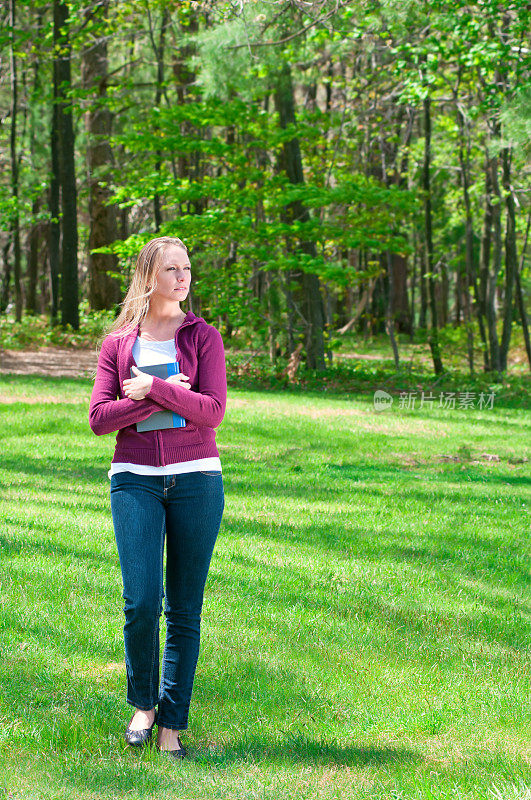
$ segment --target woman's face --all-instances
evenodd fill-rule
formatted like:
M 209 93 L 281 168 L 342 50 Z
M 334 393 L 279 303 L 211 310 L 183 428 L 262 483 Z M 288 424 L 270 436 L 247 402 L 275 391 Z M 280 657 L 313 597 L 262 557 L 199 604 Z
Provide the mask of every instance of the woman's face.
M 177 245 L 171 245 L 166 248 L 158 269 L 156 276 L 157 286 L 151 297 L 157 297 L 161 299 L 177 301 L 183 301 L 187 296 L 189 291 L 191 280 L 191 263 L 185 250 Z

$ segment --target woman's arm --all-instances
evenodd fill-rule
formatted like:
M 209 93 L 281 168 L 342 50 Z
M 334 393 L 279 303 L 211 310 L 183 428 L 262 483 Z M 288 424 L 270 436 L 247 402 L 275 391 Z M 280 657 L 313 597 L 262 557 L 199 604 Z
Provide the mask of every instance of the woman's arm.
M 198 352 L 198 391 L 188 389 L 154 376 L 152 386 L 144 397 L 156 401 L 159 405 L 178 413 L 195 425 L 215 428 L 220 425 L 225 413 L 227 393 L 225 354 L 221 334 L 210 325 Z
M 155 411 L 161 411 L 161 406 L 152 399 L 145 399 L 138 401 L 127 398 L 116 399 L 120 392 L 119 380 L 116 356 L 116 351 L 106 339 L 102 345 L 99 356 L 95 380 L 91 396 L 89 408 L 89 424 L 93 432 L 97 435 L 103 435 L 136 423 L 145 419 Z

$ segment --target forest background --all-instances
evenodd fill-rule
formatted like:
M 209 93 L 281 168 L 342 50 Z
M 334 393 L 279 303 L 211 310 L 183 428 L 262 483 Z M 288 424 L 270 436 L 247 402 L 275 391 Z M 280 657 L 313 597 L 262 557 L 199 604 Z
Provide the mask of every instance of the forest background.
M 189 307 L 219 327 L 228 347 L 262 357 L 284 380 L 293 380 L 299 365 L 316 374 L 337 369 L 350 343 L 377 336 L 399 370 L 404 343 L 429 345 L 430 371 L 440 376 L 448 369 L 452 352 L 461 347 L 469 375 L 482 371 L 490 380 L 505 381 L 510 347 L 521 346 L 521 360 L 531 362 L 528 328 L 529 265 L 530 111 L 529 4 L 525 2 L 419 2 L 271 0 L 267 2 L 182 2 L 155 0 L 116 2 L 9 0 L 1 12 L 0 242 L 2 265 L 0 296 L 0 342 L 5 348 L 37 343 L 94 344 L 116 314 L 140 246 L 155 235 L 176 235 L 189 246 L 194 273 Z

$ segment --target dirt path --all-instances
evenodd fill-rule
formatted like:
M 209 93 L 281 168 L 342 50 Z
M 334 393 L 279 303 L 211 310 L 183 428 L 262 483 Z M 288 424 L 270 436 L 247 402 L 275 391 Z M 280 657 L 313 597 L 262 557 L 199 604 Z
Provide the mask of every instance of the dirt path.
M 24 375 L 31 374 L 60 377 L 90 377 L 95 372 L 97 363 L 97 354 L 94 349 L 80 349 L 49 347 L 43 347 L 37 350 L 0 350 L 0 374 L 7 373 Z
M 65 377 L 91 377 L 97 367 L 97 354 L 95 349 L 76 349 L 52 347 L 43 347 L 37 350 L 0 350 L 0 374 L 7 373 L 24 375 L 35 374 L 46 376 Z M 370 360 L 381 360 L 380 356 L 349 353 L 346 357 Z
M 92 377 L 95 373 L 97 362 L 97 352 L 95 347 L 82 349 L 50 347 L 43 347 L 36 350 L 0 350 L 0 374 L 10 373 L 23 375 L 36 374 L 45 376 L 64 377 Z M 523 348 L 514 348 L 509 354 L 508 361 L 509 371 L 518 374 L 526 371 L 527 358 Z M 341 353 L 338 358 L 355 359 L 369 361 L 382 361 L 382 356 L 378 354 Z M 423 356 L 417 353 L 415 357 L 416 362 L 421 361 L 425 365 L 432 365 L 429 355 Z M 242 349 L 241 353 L 247 352 Z

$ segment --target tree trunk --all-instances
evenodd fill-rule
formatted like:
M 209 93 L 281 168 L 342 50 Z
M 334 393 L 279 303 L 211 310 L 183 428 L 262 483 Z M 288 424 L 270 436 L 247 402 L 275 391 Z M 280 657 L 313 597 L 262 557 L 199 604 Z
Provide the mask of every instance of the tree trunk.
M 113 254 L 92 253 L 93 249 L 109 245 L 118 238 L 116 207 L 108 204 L 112 192 L 102 183 L 106 171 L 113 163 L 113 156 L 110 144 L 112 117 L 107 102 L 107 78 L 108 64 L 105 25 L 108 14 L 109 0 L 101 0 L 85 13 L 86 20 L 91 23 L 96 32 L 83 52 L 82 79 L 84 88 L 91 96 L 91 106 L 86 114 L 87 146 L 88 199 L 90 223 L 88 250 L 88 297 L 91 308 L 99 310 L 109 308 L 121 300 L 120 280 L 107 274 L 110 270 L 117 272 L 117 257 Z
M 392 273 L 392 297 L 391 316 L 399 332 L 409 334 L 412 327 L 407 287 L 408 268 L 407 270 L 407 258 L 399 253 L 390 253 L 390 264 L 389 268 Z
M 399 331 L 409 333 L 411 329 L 411 320 L 409 314 L 409 304 L 407 290 L 407 259 L 400 254 L 388 252 L 385 257 L 386 268 L 388 272 L 389 292 L 389 308 L 385 311 L 388 318 L 386 326 L 389 331 L 389 319 L 393 324 L 393 337 L 396 326 Z M 394 184 L 406 188 L 407 154 L 412 131 L 414 117 L 410 113 L 407 126 L 403 146 L 404 153 L 401 164 L 398 164 L 400 134 L 407 109 L 399 104 L 396 115 L 395 134 L 391 140 L 385 138 L 383 132 L 383 125 L 380 131 L 381 179 L 384 184 L 389 187 Z M 397 352 L 396 339 L 391 343 L 396 360 Z M 392 108 L 390 113 L 395 113 Z
M 529 332 L 529 328 L 522 289 L 519 272 L 517 270 L 516 275 L 516 282 L 517 302 L 522 324 L 522 328 L 528 363 L 531 370 L 531 344 Z
M 57 82 L 54 65 L 53 98 L 50 133 L 50 149 L 51 169 L 48 198 L 50 217 L 48 232 L 48 241 L 50 284 L 50 319 L 52 326 L 57 323 L 59 310 L 60 262 L 60 240 L 61 236 L 60 213 L 60 180 L 59 157 L 59 102 Z
M 472 312 L 470 306 L 470 289 L 472 285 L 472 274 L 474 267 L 474 248 L 472 222 L 472 215 L 470 209 L 470 197 L 468 191 L 468 172 L 463 150 L 465 135 L 465 121 L 458 103 L 457 108 L 457 117 L 459 121 L 459 158 L 461 181 L 465 206 L 465 273 L 466 277 L 465 286 L 465 307 L 468 362 L 468 366 L 471 376 L 474 372 L 474 334 L 472 326 Z
M 189 60 L 194 52 L 194 46 L 190 41 L 185 39 L 183 43 L 173 50 L 172 69 L 175 80 L 178 106 L 182 106 L 189 101 L 190 86 L 194 84 L 196 78 L 195 73 L 189 69 Z M 186 178 L 191 177 L 191 159 L 189 154 L 180 151 L 177 158 L 177 173 L 179 178 Z M 197 11 L 189 10 L 187 31 L 192 34 L 198 31 Z M 180 123 L 180 134 L 184 136 L 190 128 L 190 122 L 184 118 Z M 181 207 L 180 213 L 185 213 L 185 209 Z
M 32 203 L 32 219 L 27 236 L 26 249 L 27 274 L 26 311 L 31 314 L 37 314 L 37 299 L 39 264 L 39 249 L 42 233 L 42 224 L 37 219 L 43 202 L 44 196 L 40 193 L 34 195 Z M 33 74 L 33 84 L 29 102 L 30 110 L 29 117 L 30 123 L 29 132 L 31 167 L 37 174 L 37 147 L 38 133 L 36 121 L 36 115 L 41 112 L 40 100 L 42 93 L 42 87 L 40 77 L 40 64 L 37 48 L 32 60 Z M 37 39 L 41 37 L 44 10 L 37 11 L 36 32 Z
M 449 280 L 448 267 L 443 257 L 440 262 L 440 271 L 441 277 L 440 288 L 441 286 L 440 295 L 440 316 L 439 323 L 441 327 L 445 327 L 448 323 L 448 306 L 450 285 Z
M 474 350 L 472 321 L 473 313 L 470 307 L 470 289 L 473 288 L 476 301 L 476 311 L 482 343 L 486 346 L 486 339 L 475 274 L 473 244 L 473 224 L 469 190 L 469 156 L 470 140 L 467 129 L 467 122 L 461 109 L 458 104 L 457 111 L 460 132 L 459 151 L 460 172 L 465 210 L 465 256 L 466 270 L 465 307 L 467 315 L 467 343 L 470 374 L 474 372 Z
M 68 27 L 68 6 L 59 0 L 54 0 L 54 78 L 56 83 L 58 103 L 59 159 L 59 168 L 61 192 L 61 322 L 64 328 L 69 323 L 76 331 L 79 327 L 78 299 L 79 295 L 78 282 L 77 194 L 75 168 L 75 143 L 71 102 L 68 95 L 71 84 L 71 52 Z
M 15 52 L 15 35 L 16 11 L 15 0 L 10 0 L 9 13 L 10 29 L 10 62 L 11 84 L 11 106 L 10 149 L 11 171 L 11 193 L 13 201 L 13 206 L 11 218 L 11 237 L 13 244 L 13 254 L 15 301 L 16 320 L 21 322 L 23 304 L 22 295 L 21 272 L 21 257 L 19 203 L 19 173 L 17 143 L 18 84 L 17 73 L 17 62 Z
M 492 342 L 492 337 L 493 319 L 489 317 L 489 309 L 487 303 L 487 292 L 491 251 L 492 218 L 491 189 L 491 181 L 489 173 L 490 168 L 488 154 L 486 151 L 484 165 L 485 173 L 485 205 L 482 236 L 481 240 L 480 259 L 479 298 L 481 312 L 485 318 L 487 326 L 487 346 L 484 352 L 484 368 L 486 372 L 492 370 L 492 355 L 493 351 Z M 494 318 L 494 334 L 495 332 L 495 316 Z
M 39 223 L 36 219 L 40 210 L 41 198 L 38 196 L 34 198 L 32 205 L 32 214 L 33 220 L 27 238 L 27 282 L 26 305 L 26 311 L 30 314 L 36 314 L 36 297 L 38 274 L 38 265 L 39 249 L 40 231 L 41 227 Z
M 435 371 L 437 375 L 442 374 L 444 370 L 440 355 L 438 336 L 438 323 L 433 276 L 433 252 L 432 229 L 431 189 L 430 180 L 430 158 L 431 130 L 430 99 L 428 95 L 424 100 L 425 145 L 424 152 L 423 177 L 426 259 L 429 276 L 428 283 L 431 317 L 431 327 L 428 341 L 430 346 Z
M 325 370 L 323 329 L 324 327 L 324 309 L 317 275 L 302 271 L 301 281 L 303 308 L 302 312 L 305 340 L 306 365 L 309 369 Z M 296 123 L 291 72 L 288 62 L 284 62 L 277 77 L 277 84 L 275 90 L 275 106 L 279 116 L 280 125 L 284 130 L 288 125 Z M 300 147 L 297 137 L 283 143 L 281 165 L 292 184 L 304 184 Z M 309 213 L 300 200 L 295 200 L 287 208 L 290 219 L 304 223 L 310 220 Z M 315 259 L 316 253 L 314 242 L 301 240 L 299 244 L 301 252 Z
M 163 6 L 160 32 L 158 44 L 154 46 L 155 55 L 157 60 L 157 74 L 155 96 L 155 107 L 159 109 L 162 97 L 162 87 L 164 80 L 164 56 L 166 28 L 169 21 L 169 13 L 167 8 Z M 162 217 L 161 200 L 160 196 L 157 192 L 154 196 L 154 212 L 155 230 L 158 234 L 163 222 Z M 160 175 L 162 163 L 162 153 L 157 151 L 157 160 L 155 164 L 155 170 Z M 153 30 L 151 34 L 153 38 Z
M 425 330 L 427 327 L 428 305 L 428 297 L 426 275 L 427 246 L 425 240 L 426 223 L 424 218 L 424 227 L 419 236 L 420 257 L 419 260 L 419 278 L 420 304 L 418 324 L 418 328 Z M 418 126 L 418 134 L 419 138 L 423 136 L 422 123 L 419 115 Z
M 513 191 L 511 185 L 511 148 L 504 147 L 501 153 L 503 187 L 505 192 L 506 216 L 505 245 L 505 286 L 502 337 L 500 351 L 501 370 L 505 372 L 507 368 L 507 359 L 512 330 L 514 290 L 517 266 L 515 207 Z
M 387 333 L 390 339 L 393 355 L 395 368 L 399 369 L 399 356 L 394 327 L 394 321 L 392 312 L 394 292 L 393 269 L 392 259 L 390 251 L 387 251 L 387 266 L 389 287 L 388 298 L 386 309 L 386 325 Z
M 531 345 L 528 322 L 525 306 L 524 298 L 520 278 L 520 272 L 522 271 L 525 261 L 525 255 L 531 222 L 531 211 L 528 215 L 526 230 L 522 251 L 520 269 L 516 271 L 516 286 L 518 307 L 521 319 L 524 339 L 529 366 L 531 370 Z
M 411 326 L 409 339 L 412 344 L 416 328 L 415 317 L 415 297 L 417 273 L 418 256 L 417 237 L 415 226 L 412 226 L 413 259 L 412 267 L 411 286 L 411 299 L 410 312 Z
M 0 297 L 0 312 L 5 312 L 9 304 L 11 275 L 11 267 L 10 256 L 11 242 L 9 236 L 2 247 L 2 259 L 3 263 L 1 292 Z
M 272 364 L 276 362 L 277 358 L 277 337 L 278 329 L 277 322 L 280 312 L 280 307 L 277 274 L 271 270 L 265 270 L 266 294 L 267 308 L 269 323 L 268 339 L 269 357 Z
M 486 152 L 485 161 L 485 181 L 486 201 L 482 257 L 482 273 L 486 282 L 485 293 L 485 311 L 487 322 L 489 346 L 489 356 L 488 369 L 496 372 L 501 379 L 501 371 L 500 350 L 496 322 L 496 287 L 498 275 L 501 268 L 501 253 L 502 249 L 501 236 L 501 201 L 498 177 L 498 168 L 497 157 L 490 158 Z M 491 258 L 491 238 L 492 240 L 492 264 L 490 264 Z M 498 202 L 492 203 L 492 197 L 497 198 Z
M 286 332 L 286 343 L 287 351 L 286 355 L 288 358 L 295 349 L 295 316 L 296 318 L 295 306 L 292 289 L 292 284 L 293 278 L 291 270 L 289 269 L 280 273 L 280 279 L 286 302 L 287 321 Z

